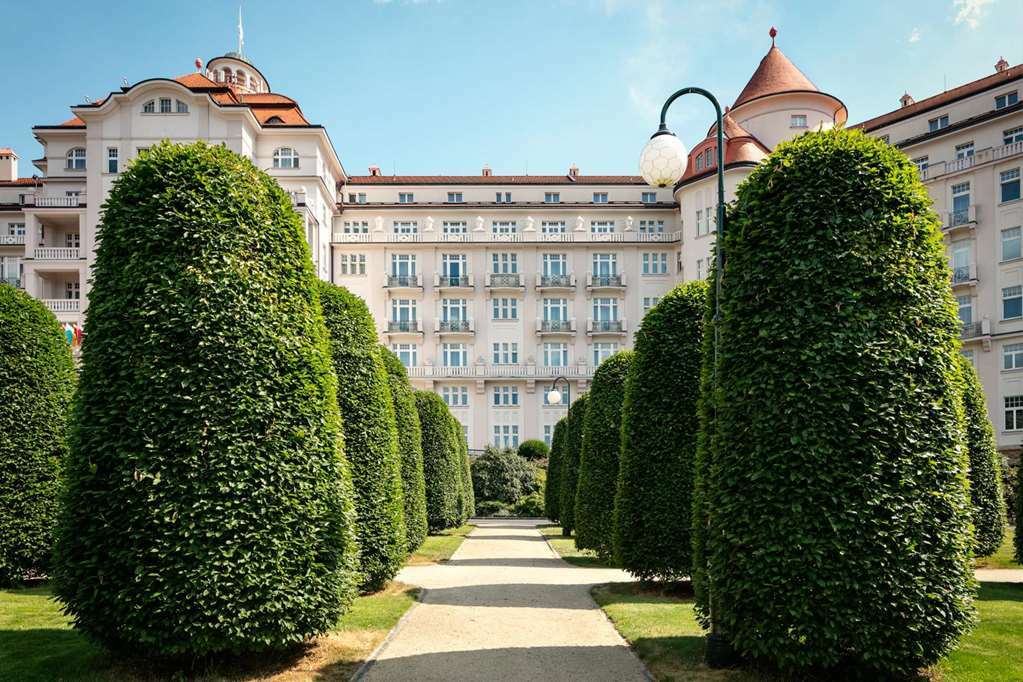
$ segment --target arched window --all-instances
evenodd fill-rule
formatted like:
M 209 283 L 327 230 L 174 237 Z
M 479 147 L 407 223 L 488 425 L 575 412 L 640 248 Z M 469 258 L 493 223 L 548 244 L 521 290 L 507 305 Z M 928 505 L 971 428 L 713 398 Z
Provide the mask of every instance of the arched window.
M 223 78 L 224 82 L 229 83 L 233 82 L 233 75 L 231 69 L 224 67 L 223 72 Z
M 86 170 L 86 149 L 81 147 L 69 150 L 66 156 L 66 170 Z
M 283 147 L 275 150 L 273 154 L 273 168 L 278 169 L 290 169 L 299 167 L 299 157 L 298 152 L 288 147 Z
M 187 104 L 180 100 L 175 100 L 176 108 L 176 113 L 188 113 L 189 109 Z
M 155 113 L 156 109 L 156 100 L 149 100 L 144 104 L 142 109 L 143 113 Z
M 266 124 L 282 124 L 284 123 L 283 119 L 279 116 L 274 115 L 267 119 Z

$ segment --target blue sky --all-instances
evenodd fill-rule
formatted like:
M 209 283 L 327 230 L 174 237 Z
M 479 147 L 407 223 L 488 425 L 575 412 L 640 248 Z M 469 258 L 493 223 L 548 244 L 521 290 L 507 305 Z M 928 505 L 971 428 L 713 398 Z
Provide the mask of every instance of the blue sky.
M 648 1 L 628 0 L 378 0 L 261 2 L 244 2 L 245 54 L 269 79 L 274 90 L 296 98 L 310 120 L 325 125 L 348 172 L 361 175 L 369 164 L 379 164 L 386 173 L 477 173 L 486 162 L 498 173 L 562 173 L 574 162 L 587 174 L 634 172 L 639 151 L 656 126 L 660 103 L 676 88 L 696 84 L 714 91 L 726 105 L 734 99 L 770 45 L 769 27 L 779 28 L 778 46 L 820 87 L 845 101 L 853 123 L 894 108 L 905 89 L 918 99 L 990 73 L 1000 54 L 1013 64 L 1023 62 L 1023 3 L 1018 0 L 906 0 L 818 2 L 767 0 Z M 33 3 L 7 2 L 0 9 L 6 34 L 15 44 L 0 78 L 10 101 L 0 112 L 0 146 L 12 145 L 22 158 L 22 176 L 36 172 L 28 161 L 41 153 L 30 126 L 66 120 L 69 105 L 104 96 L 122 82 L 192 72 L 194 58 L 207 59 L 236 48 L 237 1 L 179 0 L 173 3 L 126 2 L 54 3 L 45 10 Z M 674 105 L 668 122 L 689 146 L 702 137 L 712 116 L 707 102 L 688 96 Z

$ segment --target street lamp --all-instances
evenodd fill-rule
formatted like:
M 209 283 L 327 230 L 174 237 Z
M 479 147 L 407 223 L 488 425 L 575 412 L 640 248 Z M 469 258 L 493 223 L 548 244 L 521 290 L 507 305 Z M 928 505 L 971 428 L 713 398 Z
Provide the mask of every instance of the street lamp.
M 562 393 L 557 390 L 557 381 L 564 381 L 567 389 L 569 384 L 567 379 L 563 376 L 558 376 L 554 381 L 551 388 L 546 397 L 549 405 L 560 405 L 562 401 Z
M 722 239 L 725 233 L 724 158 L 723 114 L 720 104 L 709 91 L 698 87 L 686 87 L 672 94 L 666 101 L 661 110 L 659 127 L 643 150 L 640 159 L 640 172 L 646 182 L 656 188 L 673 187 L 683 177 L 687 163 L 687 154 L 684 144 L 667 128 L 665 120 L 668 109 L 675 100 L 686 94 L 699 94 L 709 100 L 714 107 L 716 116 L 716 168 L 718 201 L 716 213 L 717 235 L 715 243 L 716 258 L 715 269 L 715 305 L 713 322 L 714 334 L 714 361 L 713 374 L 715 385 L 717 381 L 719 340 L 720 336 L 720 305 L 724 258 Z M 719 632 L 714 616 L 713 595 L 709 593 L 708 598 L 711 626 L 711 631 L 707 637 L 706 662 L 710 668 L 728 667 L 734 657 L 730 644 Z

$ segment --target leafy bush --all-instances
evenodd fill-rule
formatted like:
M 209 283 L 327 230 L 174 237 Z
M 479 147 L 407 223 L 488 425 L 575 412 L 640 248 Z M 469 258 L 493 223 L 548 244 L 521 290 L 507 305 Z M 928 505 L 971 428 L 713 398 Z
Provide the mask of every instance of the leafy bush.
M 970 516 L 966 452 L 962 445 L 962 411 L 956 388 L 959 323 L 937 220 L 916 168 L 900 151 L 858 132 L 837 130 L 805 134 L 779 147 L 738 189 L 736 207 L 722 237 L 727 266 L 721 283 L 721 322 L 711 459 L 705 468 L 706 556 L 715 624 L 739 654 L 797 673 L 849 663 L 875 678 L 904 676 L 933 663 L 952 648 L 973 621 Z
M 518 447 L 517 453 L 519 456 L 531 461 L 543 460 L 547 458 L 549 454 L 549 449 L 544 441 L 535 439 L 531 439 L 522 442 Z
M 1005 532 L 1005 504 L 1002 488 L 1001 458 L 997 450 L 993 428 L 989 419 L 982 387 L 972 363 L 959 354 L 958 359 L 965 423 L 965 442 L 968 454 L 971 508 L 974 531 L 974 556 L 989 556 L 1000 548 Z
M 566 416 L 566 422 L 563 455 L 559 473 L 561 492 L 559 503 L 559 512 L 563 535 L 568 536 L 575 530 L 575 505 L 578 474 L 579 457 L 582 448 L 583 428 L 588 399 L 585 393 L 576 399 L 570 406 Z
M 8 285 L 0 285 L 0 585 L 16 582 L 30 573 L 44 573 L 49 569 L 54 527 L 57 518 L 60 468 L 67 451 L 67 417 L 76 379 L 71 353 L 60 325 L 52 313 L 39 301 Z
M 1017 464 L 1015 471 L 1015 512 L 1014 557 L 1017 563 L 1023 564 L 1023 528 L 1020 520 L 1023 519 L 1023 460 Z
M 621 417 L 625 388 L 625 381 L 633 361 L 634 351 L 620 351 L 604 361 L 596 370 L 590 390 L 583 430 L 583 442 L 579 461 L 575 513 L 576 546 L 582 549 L 593 549 L 602 557 L 607 558 L 613 554 L 614 524 L 614 506 L 619 470 L 619 457 L 621 446 Z
M 1019 474 L 1019 465 L 1011 463 L 1005 455 L 1001 455 L 1001 459 L 1000 466 L 1002 474 L 1002 487 L 1006 510 L 1006 521 L 1008 526 L 1016 526 L 1018 523 L 1017 510 L 1017 478 Z
M 567 422 L 566 418 L 562 418 L 555 425 L 552 437 L 552 444 L 548 459 L 547 480 L 544 490 L 545 513 L 550 520 L 556 523 L 560 520 L 561 474 L 564 456 L 564 442 Z
M 515 506 L 515 512 L 517 516 L 535 518 L 543 518 L 545 513 L 544 506 L 544 497 L 538 492 L 534 492 L 520 499 Z
M 698 427 L 697 406 L 707 288 L 706 281 L 693 281 L 676 287 L 645 315 L 642 326 L 636 335 L 634 360 L 627 379 L 621 418 L 621 459 L 614 513 L 614 551 L 617 563 L 641 579 L 677 580 L 691 573 L 692 561 L 691 525 L 693 467 Z
M 694 612 L 699 623 L 706 629 L 710 629 L 710 585 L 707 562 L 707 540 L 710 512 L 708 505 L 708 486 L 712 478 L 709 470 L 717 443 L 715 376 L 717 355 L 715 351 L 715 320 L 717 271 L 713 267 L 708 277 L 707 299 L 703 320 L 703 335 L 697 408 L 698 426 L 694 464 L 692 516 L 692 564 L 691 581 L 694 592 Z M 716 257 L 716 249 L 712 247 L 712 256 Z
M 398 358 L 391 350 L 382 345 L 378 349 L 387 371 L 392 402 L 394 408 L 401 468 L 407 552 L 411 553 L 422 544 L 428 533 L 421 429 L 413 389 L 409 381 L 407 371 Z
M 225 147 L 201 143 L 190 145 L 158 144 L 119 175 L 103 208 L 82 355 L 82 372 L 74 410 L 53 576 L 57 594 L 79 630 L 111 648 L 165 655 L 200 656 L 283 647 L 332 628 L 353 596 L 358 579 L 351 482 L 343 451 L 334 372 L 302 221 L 276 181 Z
M 488 445 L 483 455 L 473 460 L 471 475 L 474 490 L 481 500 L 496 500 L 513 506 L 523 497 L 540 490 L 535 480 L 533 467 L 529 462 L 509 449 L 499 449 Z
M 452 416 L 447 406 L 439 396 L 429 391 L 415 391 L 416 405 L 421 425 L 428 525 L 432 532 L 460 526 L 459 499 L 462 495 L 460 481 L 462 473 L 457 454 L 458 449 L 451 423 Z
M 356 521 L 364 591 L 377 591 L 400 570 L 406 556 L 406 529 L 404 524 L 403 491 L 395 417 L 386 370 L 377 350 L 375 323 L 364 301 L 347 290 L 324 281 L 318 281 L 323 316 L 328 330 L 335 372 L 341 379 L 337 392 L 346 448 L 355 492 Z
M 459 494 L 458 499 L 458 505 L 459 525 L 463 524 L 475 513 L 475 500 L 470 463 L 468 455 L 468 444 L 461 423 L 452 415 L 451 420 L 454 440 L 457 447 L 456 452 L 458 471 Z
M 505 517 L 512 516 L 513 506 L 497 500 L 483 500 L 478 503 L 476 507 L 476 514 L 480 517 Z

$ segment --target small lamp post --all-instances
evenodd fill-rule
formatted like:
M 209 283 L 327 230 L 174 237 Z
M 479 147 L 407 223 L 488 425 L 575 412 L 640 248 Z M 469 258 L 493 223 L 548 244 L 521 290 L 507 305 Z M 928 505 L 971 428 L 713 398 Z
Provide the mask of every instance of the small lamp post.
M 568 381 L 564 376 L 558 376 L 554 381 L 550 390 L 546 396 L 548 404 L 556 406 L 561 404 L 562 400 L 562 394 L 557 388 L 558 381 L 564 381 L 566 389 L 569 386 Z

